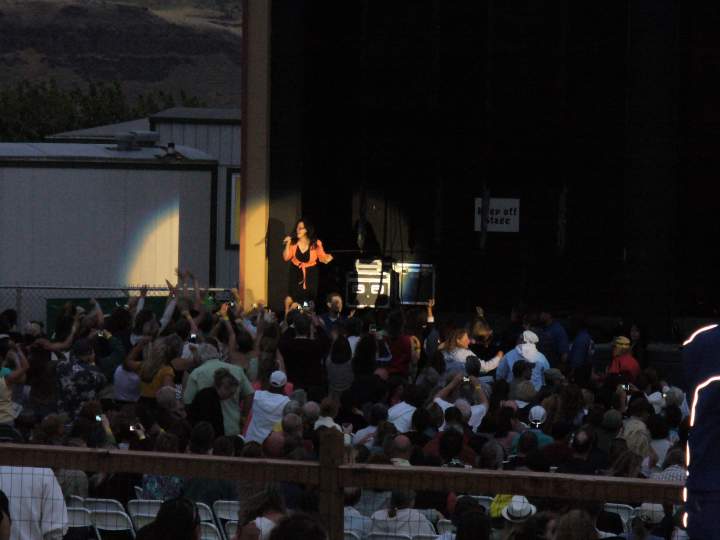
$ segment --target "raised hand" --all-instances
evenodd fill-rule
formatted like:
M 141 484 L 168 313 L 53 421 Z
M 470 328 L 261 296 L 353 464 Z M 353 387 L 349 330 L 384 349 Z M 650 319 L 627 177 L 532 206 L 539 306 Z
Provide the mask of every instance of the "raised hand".
M 174 286 L 166 279 L 165 281 L 169 292 L 169 296 L 171 297 L 175 297 L 177 293 L 176 286 Z

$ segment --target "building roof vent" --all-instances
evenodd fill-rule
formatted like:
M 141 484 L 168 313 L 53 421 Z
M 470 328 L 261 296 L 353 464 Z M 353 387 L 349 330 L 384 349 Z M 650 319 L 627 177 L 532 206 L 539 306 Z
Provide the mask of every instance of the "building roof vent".
M 155 147 L 159 139 L 159 135 L 157 132 L 149 131 L 141 131 L 139 130 L 120 133 L 115 136 L 116 146 L 116 151 L 135 151 L 141 148 Z

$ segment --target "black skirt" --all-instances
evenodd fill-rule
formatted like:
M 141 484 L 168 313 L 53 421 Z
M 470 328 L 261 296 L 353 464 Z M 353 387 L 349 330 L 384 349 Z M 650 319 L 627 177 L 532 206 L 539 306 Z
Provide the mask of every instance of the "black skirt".
M 291 263 L 291 268 L 289 274 L 289 281 L 288 294 L 294 301 L 299 303 L 312 301 L 316 302 L 318 293 L 319 275 L 319 269 L 318 265 L 306 268 L 306 288 L 303 288 L 303 273 L 301 269 Z M 296 247 L 295 257 L 298 261 L 307 263 L 310 258 L 310 250 L 303 253 Z

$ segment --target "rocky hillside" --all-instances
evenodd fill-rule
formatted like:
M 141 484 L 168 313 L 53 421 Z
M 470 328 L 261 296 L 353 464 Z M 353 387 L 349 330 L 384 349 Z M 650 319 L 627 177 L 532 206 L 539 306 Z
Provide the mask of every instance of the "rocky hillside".
M 240 10 L 238 1 L 212 0 L 127 0 L 120 2 L 101 0 L 0 0 L 0 85 L 13 84 L 22 80 L 41 80 L 54 78 L 62 86 L 81 85 L 90 81 L 120 81 L 129 96 L 157 89 L 196 96 L 211 106 L 239 106 L 241 66 Z

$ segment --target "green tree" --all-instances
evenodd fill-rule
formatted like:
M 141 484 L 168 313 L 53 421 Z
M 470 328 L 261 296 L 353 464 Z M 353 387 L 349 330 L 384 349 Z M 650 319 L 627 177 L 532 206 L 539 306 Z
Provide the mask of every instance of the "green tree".
M 67 89 L 60 88 L 55 80 L 35 82 L 23 81 L 13 86 L 0 87 L 0 141 L 14 141 L 37 142 L 51 134 L 87 128 L 145 117 L 174 106 L 197 107 L 206 106 L 205 102 L 194 96 L 188 96 L 181 90 L 177 99 L 173 93 L 162 90 L 155 90 L 139 95 L 131 104 L 119 83 L 90 82 L 85 89 L 77 86 Z

